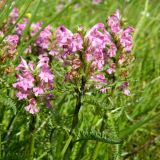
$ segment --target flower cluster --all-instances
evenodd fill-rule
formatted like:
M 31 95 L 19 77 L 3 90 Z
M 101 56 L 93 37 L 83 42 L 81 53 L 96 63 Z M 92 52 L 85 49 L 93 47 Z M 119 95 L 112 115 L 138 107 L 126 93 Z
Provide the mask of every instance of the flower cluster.
M 44 103 L 49 107 L 51 106 L 50 101 L 54 95 L 48 93 L 48 90 L 52 90 L 54 77 L 50 69 L 50 65 L 53 59 L 60 63 L 64 67 L 68 67 L 64 76 L 64 81 L 72 82 L 76 84 L 81 81 L 82 75 L 85 76 L 86 82 L 91 86 L 87 89 L 94 88 L 103 93 L 112 90 L 112 85 L 117 90 L 127 95 L 131 94 L 128 88 L 129 84 L 127 81 L 127 65 L 131 62 L 133 42 L 132 34 L 135 30 L 130 26 L 126 28 L 122 27 L 122 20 L 119 11 L 117 11 L 107 19 L 107 26 L 102 23 L 98 23 L 92 27 L 89 31 L 85 31 L 82 27 L 77 30 L 77 33 L 73 33 L 63 25 L 59 26 L 54 34 L 52 27 L 49 25 L 42 29 L 42 22 L 37 22 L 30 25 L 29 31 L 26 37 L 26 41 L 34 36 L 38 35 L 33 43 L 25 49 L 24 53 L 29 53 L 25 56 L 29 56 L 32 52 L 35 56 L 39 55 L 39 60 L 37 65 L 31 61 L 28 63 L 21 57 L 21 62 L 16 68 L 18 72 L 16 83 L 12 84 L 17 91 L 17 96 L 19 100 L 27 100 L 30 104 L 24 108 L 28 111 L 33 114 L 39 111 L 38 105 L 38 96 L 43 96 Z M 14 52 L 29 21 L 26 17 L 20 23 L 16 24 L 15 33 L 6 37 L 6 42 L 8 45 L 8 50 Z M 18 10 L 14 9 L 10 16 L 10 23 L 14 24 L 17 18 Z M 117 86 L 117 81 L 119 85 Z
M 50 54 L 65 62 L 68 57 L 72 56 L 72 62 L 68 64 L 72 67 L 71 71 L 67 73 L 66 77 L 69 79 L 77 78 L 79 68 L 82 68 L 83 65 L 89 65 L 87 73 L 89 80 L 95 82 L 95 87 L 104 93 L 109 89 L 109 84 L 117 82 L 115 81 L 122 80 L 122 86 L 117 87 L 121 92 L 122 90 L 125 95 L 129 95 L 129 90 L 127 89 L 128 85 L 123 89 L 119 89 L 125 87 L 122 87 L 124 82 L 126 81 L 126 76 L 120 79 L 119 77 L 123 74 L 119 72 L 120 68 L 126 68 L 126 61 L 130 62 L 129 61 L 130 52 L 132 51 L 133 43 L 132 33 L 134 32 L 134 29 L 130 26 L 124 29 L 121 26 L 121 19 L 119 11 L 116 11 L 116 13 L 108 18 L 108 27 L 111 29 L 108 31 L 103 23 L 99 23 L 94 26 L 84 35 L 79 32 L 74 34 L 69 30 L 63 26 L 58 27 L 56 34 L 56 40 L 53 49 Z M 119 74 L 116 78 L 116 74 Z
M 17 89 L 17 96 L 19 100 L 23 100 L 24 99 L 29 100 L 29 104 L 25 109 L 29 112 L 33 114 L 36 112 L 40 111 L 39 110 L 36 106 L 37 106 L 36 98 L 41 95 L 47 93 L 47 90 L 52 90 L 53 88 L 53 83 L 54 77 L 50 69 L 49 64 L 49 59 L 47 55 L 40 55 L 39 57 L 39 61 L 36 67 L 33 62 L 30 61 L 27 65 L 27 62 L 22 58 L 21 57 L 21 62 L 16 68 L 19 72 L 19 74 L 17 74 L 17 78 L 16 83 L 13 84 L 13 87 Z
M 130 27 L 124 28 L 126 29 L 121 28 L 121 17 L 119 11 L 116 11 L 116 13 L 109 17 L 108 20 L 108 25 L 110 28 L 112 32 L 113 33 L 114 33 L 120 42 L 120 44 L 124 51 L 129 52 L 133 51 L 132 50 L 133 44 L 133 38 L 131 34 L 134 32 L 134 28 L 129 26 Z

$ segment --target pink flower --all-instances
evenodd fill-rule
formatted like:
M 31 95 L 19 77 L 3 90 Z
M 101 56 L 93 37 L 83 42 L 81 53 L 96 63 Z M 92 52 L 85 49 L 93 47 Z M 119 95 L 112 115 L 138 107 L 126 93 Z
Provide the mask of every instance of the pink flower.
M 114 73 L 116 70 L 116 65 L 114 64 L 113 63 L 109 69 L 107 69 L 107 73 L 110 74 Z
M 15 24 L 17 19 L 18 19 L 19 13 L 18 9 L 17 9 L 15 6 L 9 16 L 9 21 L 11 24 Z
M 126 52 L 131 52 L 133 45 L 133 38 L 131 34 L 135 31 L 134 30 L 132 27 L 128 27 L 128 28 L 123 31 L 122 31 L 120 39 L 120 42 L 122 46 Z
M 73 35 L 73 33 L 62 25 L 63 26 L 58 27 L 56 33 L 57 42 L 58 42 L 61 47 L 63 47 L 63 45 L 67 43 L 69 39 L 70 40 L 71 40 Z
M 106 78 L 105 78 L 104 74 L 99 74 L 91 76 L 91 80 L 92 80 L 101 84 L 107 84 Z
M 28 19 L 24 19 L 22 23 L 17 24 L 16 29 L 16 33 L 20 36 L 24 30 L 28 22 Z
M 33 77 L 30 75 L 32 77 L 22 77 L 21 75 L 17 75 L 17 82 L 13 84 L 13 87 L 17 89 L 18 91 L 16 95 L 17 96 L 19 100 L 26 99 L 29 95 L 31 92 L 31 90 L 34 85 L 33 83 L 34 81 Z
M 28 91 L 24 91 L 20 90 L 22 91 L 18 91 L 16 95 L 17 96 L 19 100 L 27 99 L 27 97 L 28 97 L 30 92 Z
M 14 49 L 16 47 L 19 40 L 19 37 L 16 35 L 10 35 L 6 37 L 6 41 L 8 44 L 9 45 L 14 46 Z
M 118 61 L 119 64 L 123 64 L 125 60 L 125 55 L 123 54 L 121 54 Z
M 76 52 L 82 49 L 83 48 L 82 44 L 83 46 L 83 41 L 79 33 L 75 33 L 77 34 L 74 34 L 72 38 L 73 38 L 72 41 L 72 52 Z
M 114 43 L 110 45 L 108 49 L 107 53 L 109 56 L 110 57 L 115 57 L 116 56 L 117 48 L 115 44 Z
M 37 107 L 37 103 L 35 99 L 33 98 L 29 101 L 29 105 L 25 107 L 25 110 L 30 113 L 33 114 L 37 113 L 38 111 L 39 113 L 39 109 Z
M 124 94 L 128 96 L 129 94 L 130 96 L 130 91 L 127 89 L 126 88 L 123 92 Z
M 92 4 L 97 5 L 101 3 L 103 1 L 101 0 L 92 0 Z
M 118 9 L 113 15 L 108 18 L 108 25 L 113 33 L 117 33 L 121 31 L 120 24 L 120 14 Z
M 99 90 L 103 93 L 106 93 L 107 92 L 107 88 L 103 88 Z
M 36 96 L 37 96 L 44 93 L 44 87 L 42 83 L 37 87 L 35 87 L 34 86 L 33 91 L 35 95 Z
M 36 40 L 36 42 L 35 42 L 37 46 L 41 47 L 43 49 L 49 49 L 51 36 L 52 36 L 51 27 L 49 24 L 40 34 Z
M 17 75 L 17 82 L 13 84 L 13 87 L 16 88 L 21 91 L 27 91 L 33 87 L 35 85 L 33 83 L 35 80 L 31 73 L 28 71 L 23 71 L 21 75 Z
M 16 67 L 16 70 L 29 70 L 29 67 L 26 61 L 21 57 L 20 58 L 20 62 L 21 60 L 20 64 Z
M 74 34 L 69 30 L 63 26 L 62 26 L 58 27 L 58 28 L 56 32 L 57 42 L 58 46 L 64 50 L 64 57 L 66 57 L 69 53 L 74 52 L 76 52 L 82 49 L 83 41 L 79 33 Z
M 43 81 L 47 83 L 49 82 L 52 83 L 54 78 L 53 74 L 51 72 L 51 70 L 50 70 L 48 65 L 46 64 L 42 66 L 40 71 L 39 76 L 41 79 Z
M 27 54 L 32 52 L 32 48 L 30 44 L 25 50 L 24 53 Z
M 37 32 L 41 29 L 42 23 L 43 22 L 38 22 L 36 23 L 32 23 L 30 30 L 30 32 L 31 36 L 35 36 L 37 34 L 35 33 L 39 33 Z
M 128 82 L 124 82 L 119 88 L 119 90 L 123 91 L 124 94 L 128 96 L 130 93 L 129 88 L 128 90 L 129 83 Z
M 48 58 L 47 54 L 42 54 L 37 58 L 39 58 L 38 67 L 41 67 L 46 64 L 47 66 L 49 62 L 49 56 Z

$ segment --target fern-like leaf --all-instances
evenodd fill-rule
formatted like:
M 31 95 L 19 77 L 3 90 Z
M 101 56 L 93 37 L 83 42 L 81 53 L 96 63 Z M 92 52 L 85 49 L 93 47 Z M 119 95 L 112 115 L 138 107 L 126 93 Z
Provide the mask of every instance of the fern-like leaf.
M 17 111 L 16 107 L 16 103 L 13 101 L 15 100 L 13 100 L 9 97 L 8 96 L 0 95 L 0 104 L 1 104 L 12 109 L 15 115 Z
M 113 144 L 121 144 L 122 142 L 122 140 L 118 140 L 112 139 L 106 136 L 106 134 L 104 134 L 104 133 L 93 130 L 91 131 L 86 131 L 80 132 L 80 133 L 77 140 L 74 142 L 77 142 L 83 140 L 93 140 L 106 143 Z

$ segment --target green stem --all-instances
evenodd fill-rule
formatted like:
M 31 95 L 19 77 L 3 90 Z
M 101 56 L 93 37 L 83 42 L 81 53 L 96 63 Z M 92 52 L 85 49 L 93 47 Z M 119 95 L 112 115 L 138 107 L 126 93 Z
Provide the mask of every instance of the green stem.
M 81 100 L 82 96 L 81 92 L 77 91 L 78 93 L 76 97 L 77 100 L 75 109 L 74 113 L 74 117 L 73 118 L 70 132 L 70 136 L 67 141 L 62 151 L 62 158 L 63 160 L 63 156 L 66 160 L 66 156 L 70 154 L 69 153 L 72 149 L 73 146 L 72 141 L 73 136 L 72 135 L 74 130 L 78 123 L 78 115 L 81 105 Z
M 70 144 L 73 137 L 71 136 L 73 135 L 70 135 L 61 153 L 61 158 L 63 159 L 64 156 L 68 148 L 69 144 Z
M 35 136 L 36 126 L 35 128 L 36 124 L 36 117 L 33 115 L 32 114 L 31 120 L 30 127 L 29 125 L 30 137 L 29 141 L 28 156 L 28 160 L 33 160 L 34 158 L 34 150 L 35 140 Z
M 80 109 L 82 105 L 82 97 L 83 97 L 85 93 L 86 77 L 86 69 L 85 60 L 83 52 L 80 52 L 79 55 L 79 57 L 82 63 L 82 71 L 83 73 L 81 79 L 81 84 L 80 89 L 76 88 L 75 91 L 77 95 L 76 96 L 76 104 L 73 118 L 71 126 L 70 135 L 73 136 L 73 132 L 76 127 L 78 123 L 78 116 Z M 67 159 L 66 157 L 68 156 L 73 147 L 72 138 L 71 141 L 69 136 L 69 139 L 67 141 L 65 146 L 67 146 L 67 148 L 65 150 L 63 149 L 65 152 L 63 154 L 64 158 Z M 69 141 L 69 145 L 68 143 Z

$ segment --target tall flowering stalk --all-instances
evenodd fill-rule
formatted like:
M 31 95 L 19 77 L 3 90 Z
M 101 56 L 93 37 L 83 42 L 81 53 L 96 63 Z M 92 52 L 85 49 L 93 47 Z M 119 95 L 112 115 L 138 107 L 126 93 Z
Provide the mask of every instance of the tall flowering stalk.
M 78 114 L 82 104 L 82 97 L 87 89 L 89 89 L 93 86 L 102 93 L 110 92 L 113 88 L 118 91 L 122 92 L 126 95 L 130 94 L 128 87 L 129 85 L 127 81 L 127 72 L 126 68 L 133 59 L 131 53 L 133 45 L 133 41 L 132 34 L 134 31 L 133 27 L 122 28 L 120 24 L 121 24 L 121 19 L 119 11 L 116 11 L 116 13 L 109 17 L 107 21 L 109 31 L 106 30 L 106 26 L 102 23 L 99 23 L 94 26 L 83 36 L 83 30 L 73 34 L 70 30 L 61 25 L 57 30 L 56 35 L 55 48 L 49 53 L 52 55 L 63 63 L 66 63 L 67 65 L 71 65 L 71 69 L 66 75 L 66 79 L 74 83 L 78 86 L 75 91 L 77 94 L 77 101 L 76 105 L 70 133 L 71 135 L 78 123 Z M 72 149 L 71 138 L 69 143 L 69 145 L 67 141 L 68 149 Z M 62 152 L 62 156 L 65 154 L 67 146 L 65 146 Z M 88 88 L 86 88 L 86 84 L 89 84 Z M 117 87 L 117 81 L 119 84 Z

